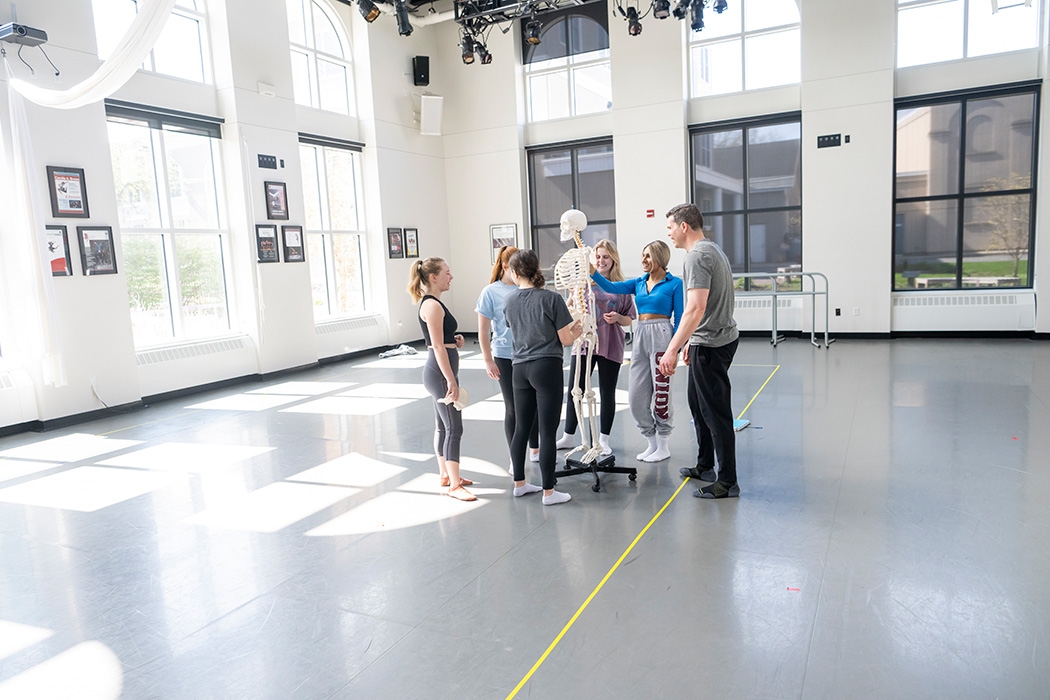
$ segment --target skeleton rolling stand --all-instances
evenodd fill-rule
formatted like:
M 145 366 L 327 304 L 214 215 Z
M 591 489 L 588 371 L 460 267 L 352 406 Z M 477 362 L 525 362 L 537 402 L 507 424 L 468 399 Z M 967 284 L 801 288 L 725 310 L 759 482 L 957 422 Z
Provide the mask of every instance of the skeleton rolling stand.
M 592 472 L 595 482 L 591 490 L 600 491 L 599 472 L 628 474 L 631 481 L 636 480 L 637 469 L 615 467 L 615 457 L 611 455 L 601 458 L 602 447 L 599 442 L 599 421 L 595 396 L 591 382 L 593 355 L 598 346 L 597 325 L 594 296 L 589 273 L 593 258 L 593 249 L 583 243 L 579 233 L 587 226 L 586 216 L 580 210 L 570 209 L 561 216 L 561 237 L 563 241 L 574 240 L 577 246 L 565 253 L 555 265 L 554 274 L 555 287 L 568 293 L 568 305 L 574 319 L 582 322 L 582 334 L 573 342 L 572 351 L 575 358 L 575 373 L 571 380 L 573 402 L 581 429 L 583 444 L 571 450 L 566 457 L 566 469 L 555 473 L 556 477 Z M 581 371 L 584 378 L 584 389 L 580 388 Z M 572 456 L 582 451 L 583 455 L 577 459 Z

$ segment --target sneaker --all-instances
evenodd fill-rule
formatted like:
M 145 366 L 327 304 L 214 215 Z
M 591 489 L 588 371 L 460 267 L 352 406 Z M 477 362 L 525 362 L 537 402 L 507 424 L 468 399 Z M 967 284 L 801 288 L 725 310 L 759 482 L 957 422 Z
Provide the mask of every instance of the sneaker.
M 702 481 L 715 482 L 717 478 L 715 469 L 711 467 L 683 467 L 679 470 L 681 476 Z
M 735 497 L 739 497 L 740 491 L 738 484 L 728 485 L 720 481 L 716 481 L 715 483 L 695 490 L 693 494 L 694 497 L 706 499 L 721 499 Z

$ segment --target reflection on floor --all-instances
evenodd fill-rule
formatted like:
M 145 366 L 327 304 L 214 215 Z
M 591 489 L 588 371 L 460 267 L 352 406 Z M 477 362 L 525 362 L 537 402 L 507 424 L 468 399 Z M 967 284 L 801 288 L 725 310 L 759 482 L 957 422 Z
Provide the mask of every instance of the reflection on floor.
M 676 429 L 670 462 L 640 465 L 633 458 L 643 443 L 626 408 L 627 367 L 622 373 L 612 442 L 618 462 L 640 468 L 637 483 L 609 474 L 596 494 L 585 475 L 560 480 L 573 502 L 546 509 L 535 496 L 512 498 L 499 392 L 476 353 L 464 352 L 460 380 L 474 398 L 466 410 L 463 469 L 479 499 L 467 504 L 441 495 L 433 452 L 433 405 L 419 383 L 424 356 L 371 357 L 303 372 L 293 381 L 245 384 L 46 434 L 25 433 L 0 439 L 0 698 L 253 698 L 731 698 L 1050 698 L 1050 345 L 1028 341 L 842 341 L 823 351 L 801 341 L 744 340 L 732 371 L 735 408 L 752 422 L 737 437 L 742 496 L 725 502 L 699 501 L 677 473 L 696 458 L 681 372 L 673 378 Z

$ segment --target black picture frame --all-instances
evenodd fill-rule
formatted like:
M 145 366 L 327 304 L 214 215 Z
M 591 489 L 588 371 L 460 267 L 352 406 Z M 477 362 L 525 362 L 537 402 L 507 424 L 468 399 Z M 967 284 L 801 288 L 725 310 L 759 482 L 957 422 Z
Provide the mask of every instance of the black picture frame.
M 89 211 L 84 170 L 80 168 L 76 168 L 60 166 L 46 166 L 52 214 L 56 218 L 89 218 Z
M 387 228 L 388 244 L 388 255 L 390 259 L 400 259 L 405 257 L 403 233 L 402 228 Z
M 57 277 L 73 275 L 71 256 L 68 241 L 67 227 L 63 225 L 46 225 L 45 230 L 45 244 L 49 257 L 52 276 Z
M 305 250 L 304 245 L 303 230 L 301 226 L 281 226 L 284 255 L 284 262 L 305 262 Z
M 118 274 L 112 226 L 77 226 L 77 232 L 83 275 L 90 276 L 109 274 Z
M 418 231 L 416 228 L 403 228 L 403 239 L 405 254 L 406 258 L 419 258 Z
M 266 204 L 267 218 L 271 220 L 288 220 L 289 218 L 287 199 L 287 190 L 286 183 L 273 181 L 264 181 Z
M 277 225 L 271 224 L 264 224 L 260 225 L 256 225 L 256 235 L 258 263 L 276 263 L 280 261 L 277 238 Z

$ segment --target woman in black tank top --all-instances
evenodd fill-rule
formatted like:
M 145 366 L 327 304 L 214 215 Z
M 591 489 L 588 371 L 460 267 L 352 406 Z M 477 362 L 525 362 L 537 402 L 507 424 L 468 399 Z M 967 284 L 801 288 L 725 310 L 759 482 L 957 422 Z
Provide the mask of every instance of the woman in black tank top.
M 459 350 L 464 344 L 464 337 L 457 333 L 457 322 L 439 297 L 450 288 L 453 277 L 444 259 L 431 257 L 416 262 L 411 269 L 408 292 L 419 305 L 418 315 L 422 332 L 428 346 L 428 357 L 423 373 L 423 383 L 434 399 L 436 420 L 435 449 L 440 472 L 441 485 L 448 487 L 448 495 L 459 500 L 472 501 L 477 499 L 463 486 L 473 484 L 460 476 L 460 446 L 463 429 L 461 412 L 452 405 L 461 395 L 458 382 Z

